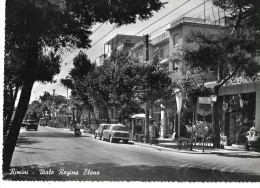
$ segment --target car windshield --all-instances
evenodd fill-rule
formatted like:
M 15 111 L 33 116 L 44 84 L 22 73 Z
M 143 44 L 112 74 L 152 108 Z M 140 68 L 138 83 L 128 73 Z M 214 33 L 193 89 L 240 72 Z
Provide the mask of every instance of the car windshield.
M 36 123 L 36 121 L 32 120 L 30 120 L 26 122 L 30 123 Z
M 123 126 L 115 126 L 114 125 L 113 130 L 123 131 L 127 131 L 127 128 Z

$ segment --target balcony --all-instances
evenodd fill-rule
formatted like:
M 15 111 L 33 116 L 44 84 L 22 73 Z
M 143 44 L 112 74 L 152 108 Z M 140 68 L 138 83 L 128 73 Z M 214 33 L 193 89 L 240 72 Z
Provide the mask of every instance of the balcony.
M 210 71 L 206 73 L 204 78 L 206 83 L 207 82 L 217 81 L 217 71 Z M 193 72 L 192 71 L 190 77 L 198 81 L 201 80 L 202 80 L 202 79 L 201 75 L 197 73 L 197 74 Z
M 185 17 L 183 17 L 171 23 L 170 28 L 166 29 L 168 31 L 172 29 L 173 29 L 180 24 L 185 23 L 191 23 L 200 24 L 211 25 L 222 26 L 226 26 L 228 21 L 230 20 L 226 17 L 223 17 L 218 20 L 213 21 L 206 19 L 207 20 L 199 18 Z
M 159 46 L 168 42 L 169 42 L 169 38 L 170 36 L 169 32 L 166 32 L 153 39 L 152 40 L 151 42 L 154 47 Z
M 142 40 L 140 40 L 135 43 L 133 48 L 131 49 L 133 50 L 138 49 L 138 48 L 143 46 L 144 45 L 144 41 Z

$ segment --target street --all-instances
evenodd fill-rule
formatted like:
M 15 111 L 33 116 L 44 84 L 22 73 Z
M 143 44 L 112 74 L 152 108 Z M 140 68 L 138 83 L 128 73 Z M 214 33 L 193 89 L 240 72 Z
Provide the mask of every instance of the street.
M 27 131 L 23 128 L 21 128 L 19 139 L 12 160 L 10 173 L 4 177 L 5 180 L 50 181 L 54 180 L 63 181 L 71 180 L 92 181 L 173 181 L 187 181 L 191 182 L 198 181 L 207 182 L 205 181 L 230 182 L 260 182 L 260 176 L 259 153 L 251 152 L 250 155 L 237 151 L 226 153 L 199 153 L 172 151 L 167 151 L 154 148 L 146 147 L 130 142 L 127 144 L 121 143 L 111 143 L 96 139 L 84 132 L 81 137 L 75 137 L 72 131 L 65 130 L 48 127 L 39 127 L 38 131 Z

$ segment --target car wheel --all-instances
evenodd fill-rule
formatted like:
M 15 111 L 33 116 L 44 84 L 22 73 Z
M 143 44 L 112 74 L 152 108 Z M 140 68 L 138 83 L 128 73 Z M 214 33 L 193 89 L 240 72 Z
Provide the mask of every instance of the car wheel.
M 36 132 L 38 129 L 35 129 Z
M 126 144 L 128 143 L 128 140 L 126 140 L 122 141 Z
M 109 139 L 110 143 L 114 143 L 112 142 L 114 141 L 112 136 L 110 135 Z

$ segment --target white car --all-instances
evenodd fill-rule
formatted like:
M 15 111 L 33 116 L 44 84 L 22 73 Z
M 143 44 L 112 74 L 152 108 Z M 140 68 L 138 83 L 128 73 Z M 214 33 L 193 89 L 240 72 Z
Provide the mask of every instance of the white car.
M 121 140 L 126 143 L 128 143 L 129 139 L 129 134 L 128 130 L 126 126 L 121 124 L 111 124 L 108 129 L 103 130 L 103 135 L 102 139 L 103 141 L 107 140 L 111 142 L 111 143 L 114 142 L 119 142 Z

